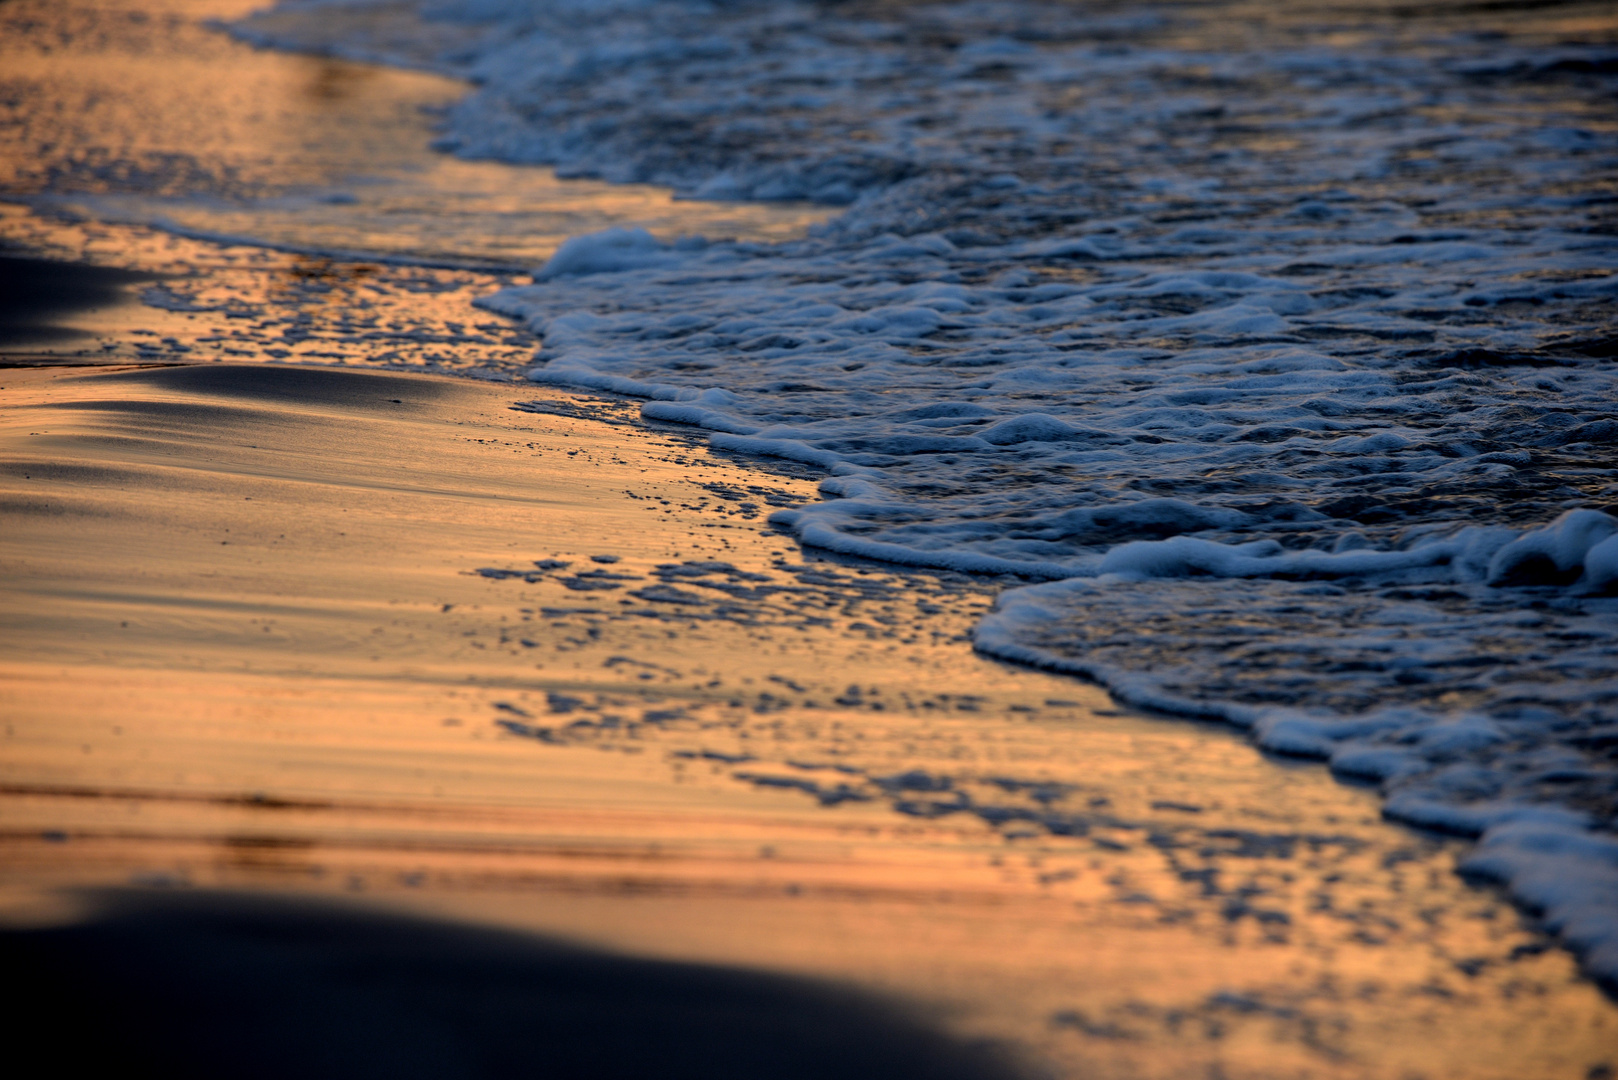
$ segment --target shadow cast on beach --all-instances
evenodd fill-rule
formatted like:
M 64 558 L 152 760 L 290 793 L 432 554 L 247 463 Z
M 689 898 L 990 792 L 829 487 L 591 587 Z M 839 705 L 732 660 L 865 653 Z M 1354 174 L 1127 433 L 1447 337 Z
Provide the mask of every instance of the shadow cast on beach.
M 158 280 L 159 274 L 95 266 L 87 264 L 22 257 L 0 252 L 0 357 L 9 346 L 59 343 L 92 337 L 90 332 L 64 323 L 73 315 L 130 302 L 129 286 Z
M 124 892 L 99 894 L 91 917 L 70 926 L 0 931 L 0 962 L 17 996 L 1 1024 L 12 1061 L 34 1060 L 52 1075 L 292 1077 L 508 1077 L 790 1078 L 987 1080 L 1016 1074 L 993 1050 L 941 1035 L 893 1004 L 815 981 L 703 965 L 631 958 L 530 936 L 309 901 L 237 894 Z
M 129 382 L 149 391 L 181 394 L 203 398 L 229 398 L 285 404 L 388 411 L 389 406 L 437 401 L 461 389 L 448 381 L 424 378 L 419 374 L 396 374 L 327 367 L 260 364 L 188 364 L 99 376 L 107 383 Z

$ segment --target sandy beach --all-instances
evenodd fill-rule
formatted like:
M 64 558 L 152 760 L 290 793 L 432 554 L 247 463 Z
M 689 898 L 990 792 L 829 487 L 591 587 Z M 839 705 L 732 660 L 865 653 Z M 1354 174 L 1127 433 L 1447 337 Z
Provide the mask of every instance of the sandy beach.
M 1571 1075 L 1611 1040 L 1611 1007 L 1501 901 L 1452 875 L 1458 845 L 1381 823 L 1374 793 L 1341 786 L 1320 769 L 1265 759 L 1226 730 L 1122 713 L 1094 688 L 975 657 L 963 643 L 966 621 L 989 600 L 985 583 L 804 554 L 760 522 L 762 507 L 809 498 L 809 481 L 704 450 L 683 432 L 623 423 L 618 403 L 445 378 L 289 367 L 206 365 L 113 370 L 12 369 L 5 372 L 4 778 L 5 876 L 16 920 L 48 923 L 107 903 L 85 887 L 269 890 L 557 936 L 613 953 L 828 979 L 911 1003 L 956 1037 L 984 1039 L 1080 1075 L 1190 1075 L 1212 1064 L 1249 1075 L 1370 1075 L 1370 1069 L 1467 1060 L 1468 1075 L 1509 1077 L 1560 1059 Z
M 1474 21 L 1524 50 L 1573 49 L 1608 32 L 1610 15 L 1572 3 L 1540 27 L 1515 10 L 1367 17 L 1352 33 L 1311 9 L 1201 22 L 1017 3 L 1013 38 L 975 8 L 909 4 L 721 21 L 652 0 L 571 24 L 560 7 L 379 4 L 251 14 L 250 0 L 0 5 L 0 77 L 18 102 L 0 147 L 0 958 L 28 993 L 0 1030 L 69 1068 L 180 1076 L 1037 1077 L 1175 1080 L 1604 1080 L 1618 1070 L 1618 1012 L 1592 961 L 1607 940 L 1557 909 L 1563 863 L 1535 877 L 1543 903 L 1475 860 L 1493 821 L 1552 822 L 1551 851 L 1585 851 L 1580 914 L 1610 873 L 1612 593 L 1580 585 L 1611 508 L 1605 249 L 1562 219 L 1600 169 L 1599 58 L 1549 52 L 1540 67 L 1471 68 Z M 1520 223 L 1425 179 L 1429 152 L 1507 161 L 1505 146 L 1547 187 Z M 1348 121 L 1294 113 L 1277 60 L 1242 34 L 1342 66 Z M 1516 544 L 1533 548 L 1506 582 L 1431 577 Z M 1482 98 L 1426 105 L 1429 46 Z M 1486 533 L 1483 556 L 1418 554 L 1458 516 Z M 1315 137 L 1387 169 L 1327 181 Z M 1016 143 L 1071 113 L 1084 135 Z M 1242 180 L 1252 148 L 1288 165 Z M 782 93 L 728 128 L 729 103 Z M 1423 394 L 1432 422 L 1394 409 Z M 1402 790 L 1428 815 L 1389 813 Z

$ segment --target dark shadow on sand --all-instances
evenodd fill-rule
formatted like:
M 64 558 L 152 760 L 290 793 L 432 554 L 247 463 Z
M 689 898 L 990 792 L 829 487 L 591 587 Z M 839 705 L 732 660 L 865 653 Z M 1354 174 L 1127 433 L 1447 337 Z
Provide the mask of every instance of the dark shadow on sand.
M 459 389 L 448 380 L 413 374 L 389 374 L 349 369 L 308 366 L 259 364 L 208 364 L 176 366 L 94 376 L 100 380 L 137 383 L 163 390 L 206 397 L 222 397 L 301 405 L 379 408 L 436 400 Z
M 893 1004 L 815 981 L 702 965 L 631 958 L 512 933 L 311 902 L 235 894 L 129 892 L 102 895 L 95 916 L 73 926 L 0 932 L 0 964 L 14 997 L 0 1024 L 12 1067 L 33 1059 L 39 1076 L 353 1078 L 552 1077 L 584 1080 L 701 1078 L 989 1080 L 1018 1074 L 992 1050 L 942 1035 Z
M 5 255 L 0 255 L 0 348 L 22 344 L 47 344 L 89 337 L 87 332 L 57 322 L 72 313 L 113 306 L 128 301 L 127 286 L 158 280 L 160 275 L 81 264 Z

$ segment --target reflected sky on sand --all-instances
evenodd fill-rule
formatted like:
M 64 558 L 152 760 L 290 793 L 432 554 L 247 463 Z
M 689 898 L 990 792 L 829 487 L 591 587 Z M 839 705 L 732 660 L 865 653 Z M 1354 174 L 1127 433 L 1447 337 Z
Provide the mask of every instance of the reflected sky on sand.
M 434 116 L 466 92 L 466 84 L 436 75 L 257 49 L 233 39 L 208 21 L 242 16 L 260 4 L 213 0 L 118 0 L 96 4 L 12 0 L 0 7 L 0 82 L 7 94 L 6 123 L 0 125 L 0 198 L 19 199 L 58 215 L 151 224 L 199 237 L 246 239 L 302 252 L 351 253 L 431 264 L 528 269 L 544 261 L 565 238 L 630 222 L 664 236 L 694 235 L 776 241 L 797 236 L 831 211 L 803 205 L 677 201 L 666 188 L 558 178 L 550 169 L 465 161 L 432 151 Z

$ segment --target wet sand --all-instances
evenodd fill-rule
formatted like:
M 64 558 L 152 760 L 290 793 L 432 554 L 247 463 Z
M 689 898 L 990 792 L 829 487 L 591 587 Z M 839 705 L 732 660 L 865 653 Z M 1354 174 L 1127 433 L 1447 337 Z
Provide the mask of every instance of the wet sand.
M 449 372 L 504 379 L 530 362 L 538 340 L 526 328 L 473 308 L 473 300 L 507 283 L 530 280 L 524 275 L 353 262 L 279 252 L 245 244 L 217 244 L 174 235 L 154 228 L 83 220 L 67 221 L 0 202 L 0 247 L 28 281 L 0 310 L 0 366 L 82 366 L 246 360 Z
M 7 123 L 0 127 L 0 195 L 70 219 L 161 225 L 173 232 L 228 242 L 245 237 L 260 245 L 304 253 L 359 252 L 364 259 L 523 272 L 544 262 L 566 238 L 628 223 L 661 236 L 697 235 L 769 241 L 794 237 L 832 212 L 803 204 L 677 201 L 666 188 L 557 177 L 551 169 L 460 159 L 431 150 L 435 118 L 468 90 L 460 80 L 332 58 L 255 49 L 217 27 L 264 6 L 259 0 L 96 0 L 92 3 L 10 0 L 0 9 L 0 83 L 7 95 Z
M 1337 785 L 1321 768 L 1265 760 L 1230 731 L 1121 712 L 1095 689 L 973 656 L 964 634 L 998 584 L 821 558 L 767 528 L 769 508 L 812 498 L 815 478 L 709 452 L 687 433 L 633 422 L 633 405 L 502 383 L 332 369 L 222 364 L 101 371 L 0 370 L 0 673 L 8 696 L 0 764 L 0 870 L 14 926 L 80 925 L 59 947 L 194 916 L 189 896 L 207 888 L 336 899 L 456 926 L 495 925 L 604 953 L 815 978 L 898 1000 L 947 1038 L 986 1039 L 1032 1066 L 1075 1076 L 1582 1076 L 1611 1059 L 1613 1011 L 1566 957 L 1494 893 L 1470 888 L 1452 873 L 1458 844 L 1381 823 L 1374 792 Z M 96 901 L 89 887 L 134 889 L 141 900 Z M 159 961 L 168 987 L 202 977 Z
M 471 306 L 574 234 L 615 224 L 766 239 L 799 234 L 823 209 L 679 202 L 658 191 L 432 154 L 428 117 L 463 89 L 435 76 L 248 49 L 198 22 L 245 13 L 252 0 L 122 0 L 79 7 L 14 0 L 0 8 L 0 53 L 23 123 L 0 135 L 0 193 L 32 205 L 0 205 L 4 270 L 32 290 L 0 297 L 0 366 L 0 389 L 0 954 L 31 1002 L 3 1020 L 12 1043 L 169 1074 L 513 1071 L 536 1063 L 560 1075 L 953 1075 L 1144 1077 L 1593 1077 L 1618 1064 L 1615 1013 L 1551 940 L 1497 895 L 1454 876 L 1459 843 L 1383 824 L 1374 792 L 1337 785 L 1321 767 L 1263 758 L 1231 731 L 1120 711 L 1095 688 L 975 657 L 966 633 L 1004 583 L 825 558 L 768 529 L 770 510 L 814 498 L 818 475 L 710 452 L 693 432 L 641 422 L 634 402 L 552 393 L 509 379 L 533 357 L 532 333 Z M 285 249 L 352 248 L 448 264 L 435 269 L 198 240 L 244 230 Z

